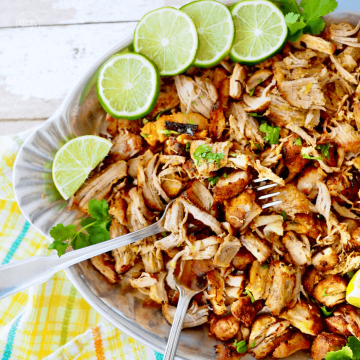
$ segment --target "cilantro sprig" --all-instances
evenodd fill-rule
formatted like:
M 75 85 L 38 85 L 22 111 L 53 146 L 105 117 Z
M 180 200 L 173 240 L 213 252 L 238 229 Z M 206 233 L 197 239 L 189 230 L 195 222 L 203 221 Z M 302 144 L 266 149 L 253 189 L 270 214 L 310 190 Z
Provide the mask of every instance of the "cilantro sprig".
M 196 161 L 196 165 L 198 166 L 201 164 L 201 160 L 204 160 L 209 163 L 214 163 L 215 163 L 215 161 L 220 169 L 220 160 L 224 158 L 224 154 L 223 152 L 219 153 L 213 153 L 212 150 L 211 146 L 210 146 L 206 144 L 202 144 L 204 145 L 199 145 L 196 149 L 193 154 L 193 156 Z
M 303 147 L 301 150 L 301 154 L 304 159 L 317 160 L 321 160 L 321 157 L 313 157 L 307 154 L 303 151 L 304 149 Z
M 249 350 L 248 349 L 245 341 L 243 340 L 239 342 L 236 339 L 233 344 L 233 345 L 238 353 L 240 354 L 245 353 Z
M 315 148 L 321 150 L 322 155 L 327 158 L 330 159 L 329 146 L 329 144 L 325 144 L 323 145 L 319 145 Z
M 243 293 L 245 295 L 249 296 L 252 303 L 256 302 L 255 301 L 254 297 L 253 296 L 253 295 L 250 290 L 246 289 L 245 290 Z
M 356 337 L 352 336 L 350 336 L 347 343 L 341 350 L 328 352 L 325 357 L 325 360 L 359 360 L 360 358 L 360 342 Z
M 288 40 L 292 42 L 296 41 L 305 33 L 317 35 L 321 33 L 325 27 L 325 23 L 322 17 L 332 12 L 336 9 L 338 4 L 335 0 L 302 0 L 299 6 L 295 0 L 274 0 L 280 7 L 285 16 L 285 20 L 289 30 L 289 35 Z
M 279 136 L 279 135 L 281 128 L 279 127 L 274 127 L 266 123 L 262 123 L 260 126 L 260 131 L 261 131 L 267 134 L 268 135 L 264 137 L 264 140 L 268 142 L 270 144 L 278 144 Z
M 89 201 L 88 210 L 90 217 L 82 219 L 80 223 L 81 228 L 77 231 L 77 226 L 72 224 L 65 226 L 62 224 L 58 224 L 50 230 L 50 235 L 54 240 L 48 248 L 50 250 L 54 249 L 58 251 L 58 256 L 61 257 L 70 244 L 75 250 L 111 239 L 109 230 L 111 223 L 111 219 L 109 215 L 109 206 L 105 200 L 100 201 L 93 199 Z
M 302 146 L 302 142 L 301 138 L 297 138 L 294 142 L 294 144 L 298 146 Z

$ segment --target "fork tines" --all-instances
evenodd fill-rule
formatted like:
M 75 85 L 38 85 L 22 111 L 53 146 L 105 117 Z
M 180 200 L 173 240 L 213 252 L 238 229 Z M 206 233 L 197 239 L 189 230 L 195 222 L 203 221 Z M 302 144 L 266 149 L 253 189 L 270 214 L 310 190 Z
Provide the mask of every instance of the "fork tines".
M 257 191 L 259 191 L 267 189 L 274 187 L 278 186 L 277 185 L 276 183 L 269 183 L 271 184 L 263 185 L 261 186 L 256 188 Z M 277 201 L 276 201 L 262 205 L 262 207 L 263 209 L 280 204 L 283 201 L 279 200 Z M 276 192 L 276 193 L 267 194 L 259 197 L 258 199 L 261 200 L 269 198 L 280 194 L 280 192 Z M 259 183 L 264 181 L 268 181 L 270 179 L 264 178 L 262 179 L 257 179 L 252 181 L 255 183 Z

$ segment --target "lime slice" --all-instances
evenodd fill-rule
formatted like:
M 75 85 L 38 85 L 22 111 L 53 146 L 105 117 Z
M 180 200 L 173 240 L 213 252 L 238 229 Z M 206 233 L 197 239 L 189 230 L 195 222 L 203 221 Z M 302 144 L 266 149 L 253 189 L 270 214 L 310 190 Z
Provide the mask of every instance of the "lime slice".
M 225 5 L 213 0 L 203 0 L 199 1 L 195 1 L 184 6 L 180 9 L 191 17 L 196 26 L 199 38 L 199 50 L 193 65 L 200 67 L 209 67 L 218 64 L 230 51 L 235 35 L 235 26 L 230 11 Z
M 98 136 L 86 135 L 87 136 L 78 137 L 68 142 L 57 152 L 53 162 L 52 171 L 52 175 L 54 183 L 61 195 L 65 200 L 69 199 L 80 187 L 85 181 L 90 173 L 106 156 L 112 146 L 111 142 Z
M 352 305 L 360 308 L 360 270 L 356 272 L 356 273 L 348 284 L 346 292 L 346 301 L 350 304 Z
M 133 43 L 135 51 L 143 54 L 152 60 L 158 67 L 161 76 L 172 76 L 183 72 L 192 65 L 197 53 L 198 47 L 198 37 L 195 25 L 189 16 L 181 11 L 171 7 L 164 7 L 148 13 L 142 18 L 136 27 L 134 34 L 134 39 Z
M 114 55 L 103 64 L 99 71 L 97 82 L 97 92 L 99 100 L 106 112 L 115 118 L 123 118 L 132 120 L 140 118 L 148 114 L 154 106 L 158 98 L 160 86 L 160 76 L 155 65 L 142 54 L 128 53 Z
M 232 8 L 231 12 L 234 20 L 236 32 L 234 43 L 229 56 L 235 61 L 249 65 L 261 62 L 271 57 L 281 49 L 286 40 L 287 34 L 287 26 L 283 14 L 275 5 L 268 1 L 262 0 L 254 0 L 250 1 L 243 1 L 238 3 Z

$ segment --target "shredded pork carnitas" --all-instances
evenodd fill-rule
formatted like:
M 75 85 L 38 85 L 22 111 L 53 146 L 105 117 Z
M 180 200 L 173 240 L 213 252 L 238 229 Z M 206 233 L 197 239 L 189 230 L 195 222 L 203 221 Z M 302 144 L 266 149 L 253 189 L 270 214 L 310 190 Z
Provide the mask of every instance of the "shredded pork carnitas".
M 146 227 L 157 220 L 167 204 L 174 199 L 165 219 L 165 232 L 120 248 L 90 260 L 111 284 L 130 278 L 129 284 L 161 306 L 165 317 L 171 324 L 176 308 L 178 296 L 173 277 L 176 264 L 183 260 L 195 260 L 197 271 L 208 278 L 208 288 L 190 304 L 184 324 L 186 328 L 210 323 L 210 334 L 225 343 L 216 349 L 219 359 L 235 355 L 234 340 L 248 342 L 248 351 L 259 360 L 267 356 L 283 358 L 299 350 L 310 351 L 313 359 L 322 359 L 326 353 L 345 345 L 345 336 L 354 335 L 360 340 L 360 312 L 344 300 L 350 272 L 360 268 L 359 175 L 360 166 L 359 29 L 347 24 L 337 24 L 325 29 L 323 38 L 305 34 L 296 44 L 288 43 L 280 54 L 256 66 L 245 66 L 226 60 L 226 68 L 221 65 L 206 69 L 192 67 L 187 73 L 170 78 L 163 78 L 159 100 L 148 117 L 136 121 L 118 120 L 108 115 L 108 137 L 114 145 L 98 172 L 84 184 L 74 197 L 72 206 L 87 212 L 89 199 L 107 199 L 113 219 L 110 231 L 112 238 Z M 277 184 L 276 188 L 265 190 L 260 195 L 277 191 L 276 197 L 260 201 L 252 180 L 266 178 Z M 282 200 L 281 204 L 263 210 L 261 205 L 274 200 Z

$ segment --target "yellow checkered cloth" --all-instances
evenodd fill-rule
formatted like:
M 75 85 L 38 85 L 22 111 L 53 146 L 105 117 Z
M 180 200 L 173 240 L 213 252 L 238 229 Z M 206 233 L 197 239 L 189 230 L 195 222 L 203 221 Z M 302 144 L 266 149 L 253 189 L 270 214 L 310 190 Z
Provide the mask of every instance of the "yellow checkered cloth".
M 81 296 L 62 271 L 43 284 L 33 287 L 28 290 L 4 299 L 0 301 L 0 360 L 38 360 L 43 359 L 50 360 L 80 360 L 84 359 L 97 360 L 115 360 L 120 359 L 133 360 L 161 360 L 163 356 L 129 337 L 110 324 L 92 309 Z M 13 136 L 0 136 L 0 265 L 36 255 L 49 255 L 48 240 L 31 226 L 22 215 L 18 206 L 14 199 L 14 193 L 12 185 L 12 170 L 17 152 L 30 131 Z

